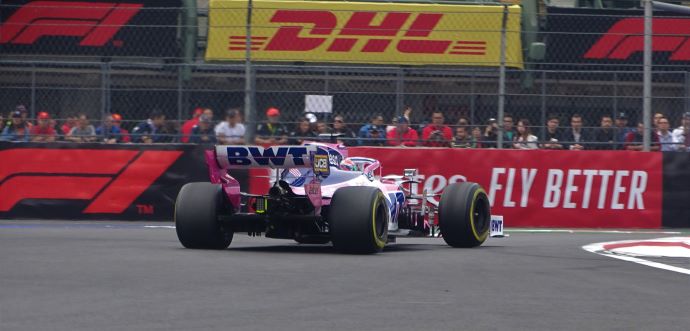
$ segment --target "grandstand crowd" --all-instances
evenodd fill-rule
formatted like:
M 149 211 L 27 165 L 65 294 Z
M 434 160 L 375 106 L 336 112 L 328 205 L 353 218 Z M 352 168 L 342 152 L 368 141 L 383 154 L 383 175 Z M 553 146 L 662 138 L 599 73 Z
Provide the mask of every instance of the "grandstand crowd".
M 177 121 L 168 121 L 161 111 L 152 111 L 147 120 L 137 123 L 128 129 L 123 126 L 124 120 L 121 115 L 115 113 L 106 115 L 95 124 L 85 113 L 71 116 L 59 122 L 46 111 L 39 112 L 34 120 L 29 118 L 27 108 L 23 105 L 18 105 L 5 117 L 0 113 L 0 141 L 29 142 L 45 142 L 66 141 L 70 142 L 131 143 L 259 144 L 264 145 L 299 144 L 306 140 L 315 141 L 338 142 L 348 146 L 379 146 L 485 148 L 575 150 L 643 150 L 643 122 L 629 123 L 627 113 L 621 112 L 614 117 L 610 115 L 601 115 L 599 127 L 584 127 L 582 116 L 578 114 L 571 114 L 566 125 L 562 125 L 560 116 L 549 116 L 540 132 L 534 132 L 537 127 L 524 118 L 516 119 L 510 114 L 504 115 L 502 131 L 498 126 L 499 121 L 493 118 L 480 125 L 473 123 L 466 117 L 461 117 L 454 123 L 447 123 L 442 111 L 432 111 L 429 120 L 416 125 L 410 122 L 412 108 L 406 107 L 403 115 L 392 118 L 387 124 L 382 114 L 373 114 L 368 122 L 353 130 L 343 115 L 334 115 L 330 124 L 310 112 L 289 127 L 282 119 L 279 108 L 271 107 L 265 111 L 266 121 L 257 124 L 254 141 L 250 142 L 245 141 L 246 130 L 242 114 L 239 108 L 228 109 L 219 119 L 210 108 L 195 108 L 190 119 L 180 125 Z M 690 151 L 690 112 L 684 113 L 678 126 L 674 128 L 664 113 L 658 112 L 653 116 L 652 151 Z M 499 131 L 503 134 L 503 146 L 497 145 Z

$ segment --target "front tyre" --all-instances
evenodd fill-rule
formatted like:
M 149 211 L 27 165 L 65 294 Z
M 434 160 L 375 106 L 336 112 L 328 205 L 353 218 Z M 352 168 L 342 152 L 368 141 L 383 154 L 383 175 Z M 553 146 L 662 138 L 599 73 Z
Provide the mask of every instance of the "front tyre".
M 439 224 L 442 236 L 446 243 L 453 247 L 475 247 L 481 245 L 488 237 L 490 230 L 490 220 L 491 216 L 489 199 L 485 191 L 476 183 L 464 182 L 451 184 L 446 187 L 441 197 L 439 205 Z
M 356 187 L 344 187 L 337 190 L 332 198 L 328 217 L 332 242 L 336 250 L 346 253 L 365 254 L 375 253 L 381 251 L 387 241 L 390 214 L 387 202 L 382 192 L 378 188 L 372 187 L 358 186 Z
M 222 194 L 220 185 L 202 182 L 184 184 L 178 195 L 175 205 L 174 219 L 178 238 L 184 247 L 194 249 L 224 249 L 228 247 L 232 240 L 233 234 L 232 230 L 224 228 L 218 220 L 218 214 L 223 208 L 224 200 Z

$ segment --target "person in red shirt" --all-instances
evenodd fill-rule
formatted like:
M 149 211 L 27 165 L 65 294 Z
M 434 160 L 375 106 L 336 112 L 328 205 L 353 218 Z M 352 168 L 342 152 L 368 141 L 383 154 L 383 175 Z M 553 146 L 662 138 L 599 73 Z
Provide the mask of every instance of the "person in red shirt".
M 182 143 L 188 143 L 190 138 L 190 137 L 193 127 L 197 125 L 199 121 L 199 117 L 204 113 L 204 109 L 202 108 L 195 108 L 193 114 L 193 118 L 185 122 L 182 126 L 181 131 L 182 135 L 181 140 Z
M 391 130 L 387 134 L 387 144 L 393 146 L 399 146 L 414 147 L 417 145 L 418 135 L 415 129 L 409 128 L 409 120 L 404 116 L 400 116 L 397 121 L 397 126 Z
M 633 151 L 644 151 L 643 143 L 644 121 L 638 122 L 637 130 L 629 132 L 625 137 L 625 149 Z M 651 137 L 650 151 L 659 151 L 660 149 L 658 136 L 655 132 L 651 132 L 650 139 Z
M 38 125 L 33 126 L 30 130 L 30 140 L 33 142 L 54 142 L 56 139 L 57 133 L 55 129 L 53 128 L 51 119 L 49 114 L 43 111 L 38 113 L 37 119 Z
M 113 126 L 117 127 L 120 131 L 120 142 L 123 143 L 129 143 L 131 142 L 131 138 L 128 130 L 127 130 L 122 127 L 121 126 L 122 116 L 116 113 L 115 112 L 112 116 L 113 122 Z
M 452 132 L 450 128 L 444 124 L 444 117 L 441 111 L 436 110 L 432 114 L 432 123 L 426 126 L 423 130 L 423 145 L 431 147 L 449 147 L 452 139 Z
M 63 124 L 60 129 L 63 136 L 67 136 L 71 130 L 76 124 L 78 118 L 74 115 L 69 115 L 71 116 L 68 116 L 66 121 Z

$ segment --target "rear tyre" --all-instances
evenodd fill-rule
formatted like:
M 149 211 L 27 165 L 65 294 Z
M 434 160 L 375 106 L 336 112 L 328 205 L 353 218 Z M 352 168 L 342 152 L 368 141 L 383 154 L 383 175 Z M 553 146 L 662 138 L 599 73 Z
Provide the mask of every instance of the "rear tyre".
M 481 186 L 476 183 L 466 182 L 461 183 L 455 183 L 447 186 L 442 194 L 439 206 L 439 224 L 442 236 L 446 243 L 453 247 L 475 247 L 480 245 L 487 239 L 490 229 L 490 206 L 488 196 Z
M 226 249 L 230 244 L 233 237 L 233 231 L 229 229 L 224 228 L 218 220 L 218 215 L 224 206 L 224 200 L 221 191 L 220 185 L 202 182 L 185 184 L 180 191 L 176 200 L 174 217 L 177 235 L 179 240 L 184 247 L 194 249 Z
M 361 186 L 357 187 L 346 187 L 338 189 L 333 196 L 328 217 L 332 242 L 336 250 L 346 253 L 363 254 L 375 253 L 381 251 L 387 241 L 390 214 L 387 202 L 383 194 L 378 188 Z

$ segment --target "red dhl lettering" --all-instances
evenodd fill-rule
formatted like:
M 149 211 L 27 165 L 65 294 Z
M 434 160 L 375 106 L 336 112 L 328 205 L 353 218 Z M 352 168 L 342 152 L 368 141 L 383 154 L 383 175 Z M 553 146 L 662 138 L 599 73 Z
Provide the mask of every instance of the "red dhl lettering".
M 277 10 L 269 21 L 273 23 L 282 24 L 272 36 L 251 36 L 249 43 L 251 51 L 308 52 L 327 44 L 326 52 L 345 52 L 384 53 L 392 46 L 398 53 L 422 54 L 486 55 L 486 41 L 446 40 L 428 40 L 429 37 L 445 14 L 438 13 L 423 13 L 395 12 L 385 13 L 379 24 L 373 23 L 379 13 L 371 12 L 354 12 L 340 29 L 336 15 L 329 11 L 297 10 Z M 244 51 L 246 47 L 246 36 L 229 36 L 228 51 Z M 402 29 L 407 22 L 411 22 L 408 29 Z M 402 34 L 403 40 L 393 40 Z

